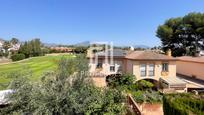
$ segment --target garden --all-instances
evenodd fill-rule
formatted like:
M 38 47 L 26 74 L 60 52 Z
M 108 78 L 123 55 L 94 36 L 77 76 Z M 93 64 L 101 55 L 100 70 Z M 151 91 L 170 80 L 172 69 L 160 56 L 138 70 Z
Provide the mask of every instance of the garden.
M 162 99 L 163 95 L 158 91 L 157 91 L 155 87 L 157 86 L 151 82 L 146 80 L 142 80 L 135 82 L 136 78 L 134 75 L 128 74 L 124 74 L 122 75 L 118 74 L 116 75 L 112 75 L 108 76 L 106 80 L 107 82 L 109 87 L 112 88 L 117 89 L 126 93 L 127 94 L 131 94 L 137 103 L 141 104 L 144 103 L 152 103 L 150 104 L 157 103 L 162 103 Z
M 122 75 L 118 74 L 119 75 L 111 75 L 107 77 L 107 81 L 109 88 L 117 89 L 118 90 L 123 92 L 123 93 L 132 95 L 135 101 L 138 105 L 142 105 L 143 109 L 150 109 L 154 108 L 156 105 L 158 108 L 158 105 L 162 107 L 163 104 L 163 111 L 160 111 L 158 109 L 154 110 L 154 112 L 158 110 L 158 111 L 165 115 L 193 115 L 191 114 L 200 115 L 204 115 L 204 95 L 202 94 L 197 95 L 190 93 L 184 93 L 166 94 L 162 94 L 154 88 L 155 86 L 154 84 L 146 80 L 142 80 L 135 82 L 134 82 L 136 77 L 134 75 L 126 74 Z M 145 105 L 149 106 L 151 106 L 146 108 L 144 107 Z M 155 105 L 154 107 L 151 105 Z

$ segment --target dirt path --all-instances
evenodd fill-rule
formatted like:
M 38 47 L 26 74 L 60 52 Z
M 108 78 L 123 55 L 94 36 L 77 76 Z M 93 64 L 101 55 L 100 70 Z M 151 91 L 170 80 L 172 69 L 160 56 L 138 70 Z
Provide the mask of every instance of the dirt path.
M 6 59 L 0 58 L 0 65 L 6 63 L 11 63 L 13 61 L 10 59 L 4 58 Z

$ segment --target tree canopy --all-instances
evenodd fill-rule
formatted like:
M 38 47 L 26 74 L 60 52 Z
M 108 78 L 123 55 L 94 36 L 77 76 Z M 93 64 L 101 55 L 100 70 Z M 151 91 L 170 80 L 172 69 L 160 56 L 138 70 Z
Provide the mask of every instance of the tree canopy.
M 3 50 L 4 48 L 7 52 L 10 47 L 11 49 L 11 45 L 9 41 L 5 41 L 3 45 Z
M 71 115 L 79 114 L 80 115 L 87 114 L 85 115 L 92 114 L 97 114 L 101 115 L 106 114 L 124 114 L 125 110 L 123 103 L 123 97 L 120 91 L 113 89 L 105 89 L 99 88 L 94 86 L 92 81 L 88 75 L 83 73 L 88 70 L 88 60 L 83 56 L 78 56 L 74 58 L 63 58 L 59 63 L 58 69 L 52 72 L 45 73 L 40 82 L 34 82 L 36 83 L 30 82 L 27 78 L 31 75 L 25 74 L 15 74 L 16 80 L 13 81 L 9 87 L 15 91 L 9 98 L 11 102 L 10 106 L 4 109 L 0 109 L 1 114 L 31 114 L 66 115 L 66 114 Z
M 189 55 L 193 56 L 196 52 L 204 48 L 204 13 L 189 13 L 183 17 L 171 18 L 165 21 L 165 23 L 157 28 L 156 36 L 159 37 L 162 43 L 163 50 L 166 51 L 167 49 L 171 49 L 174 57 L 175 56 Z
M 9 41 L 14 45 L 16 44 L 20 42 L 19 41 L 17 38 L 13 38 Z
M 31 57 L 39 56 L 43 55 L 42 47 L 41 49 L 42 44 L 40 40 L 41 39 L 34 39 L 30 41 L 27 41 L 23 44 L 21 46 L 18 52 L 19 53 L 20 53 L 24 54 L 26 58 Z

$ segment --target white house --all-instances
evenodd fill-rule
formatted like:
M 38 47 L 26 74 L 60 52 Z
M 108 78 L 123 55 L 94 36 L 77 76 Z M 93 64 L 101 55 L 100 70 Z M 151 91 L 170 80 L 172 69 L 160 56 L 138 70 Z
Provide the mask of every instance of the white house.
M 0 39 L 0 50 L 4 49 L 3 48 L 4 40 Z

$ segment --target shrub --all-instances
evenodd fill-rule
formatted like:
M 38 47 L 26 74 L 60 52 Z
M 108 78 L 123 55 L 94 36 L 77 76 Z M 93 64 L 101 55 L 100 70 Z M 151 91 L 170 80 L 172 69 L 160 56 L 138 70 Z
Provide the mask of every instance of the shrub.
M 12 61 L 17 61 L 25 59 L 25 55 L 23 54 L 15 54 L 11 56 Z
M 153 103 L 163 102 L 162 101 L 162 97 L 163 97 L 158 91 L 154 91 L 150 90 L 145 92 L 146 102 Z
M 3 55 L 3 51 L 0 50 L 0 57 L 4 56 Z
M 204 113 L 204 99 L 203 101 L 202 97 L 197 96 L 188 94 L 172 94 L 168 95 L 165 95 L 163 98 L 163 107 L 164 115 L 173 115 L 171 114 L 178 115 L 188 115 L 193 113 L 197 115 L 203 115 Z
M 159 92 L 150 90 L 144 91 L 139 90 L 135 92 L 133 92 L 133 96 L 136 102 L 141 103 L 146 102 L 151 103 L 155 103 L 162 102 L 162 96 Z
M 130 86 L 132 86 L 133 85 L 135 80 L 135 76 L 131 74 L 121 74 L 123 75 L 119 74 L 115 74 L 107 76 L 106 81 L 109 87 L 115 88 L 122 87 L 124 88 L 122 89 L 124 89 L 128 88 L 129 90 Z
M 136 84 L 138 85 L 139 89 L 143 90 L 144 89 L 150 89 L 154 87 L 154 84 L 146 80 L 140 80 L 142 81 L 138 81 Z
M 9 52 L 7 52 L 3 53 L 4 58 L 5 57 L 8 57 L 9 56 Z
M 135 101 L 139 103 L 143 103 L 145 100 L 144 91 L 139 91 L 141 90 L 134 92 L 133 95 Z

